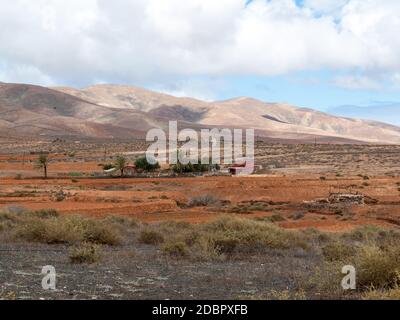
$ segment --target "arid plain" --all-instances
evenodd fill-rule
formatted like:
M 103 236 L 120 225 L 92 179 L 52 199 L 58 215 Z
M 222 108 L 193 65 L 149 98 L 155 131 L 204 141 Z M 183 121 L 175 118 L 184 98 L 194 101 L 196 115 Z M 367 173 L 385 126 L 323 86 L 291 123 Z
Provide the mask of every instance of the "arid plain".
M 126 152 L 132 163 L 146 147 L 146 142 L 127 143 L 63 142 L 32 142 L 3 143 L 0 158 L 1 187 L 0 202 L 1 207 L 21 205 L 31 210 L 54 209 L 63 214 L 83 214 L 92 216 L 117 215 L 133 217 L 145 222 L 154 222 L 172 219 L 197 223 L 203 222 L 222 214 L 234 214 L 250 218 L 278 216 L 283 218 L 277 223 L 286 228 L 303 228 L 314 227 L 329 231 L 340 231 L 364 224 L 400 225 L 399 199 L 400 193 L 399 162 L 400 148 L 395 146 L 319 145 L 287 145 L 258 142 L 256 149 L 256 162 L 264 168 L 250 177 L 212 176 L 186 177 L 121 178 L 104 176 L 101 164 L 112 162 L 116 154 Z M 354 203 L 339 203 L 313 206 L 311 202 L 328 197 L 333 193 L 358 194 L 368 197 L 370 201 L 362 205 Z M 50 150 L 49 179 L 41 179 L 42 172 L 35 168 L 36 153 L 43 149 Z M 222 202 L 211 206 L 190 208 L 185 205 L 190 199 L 206 195 L 211 195 Z M 56 193 L 65 193 L 62 200 L 55 198 Z

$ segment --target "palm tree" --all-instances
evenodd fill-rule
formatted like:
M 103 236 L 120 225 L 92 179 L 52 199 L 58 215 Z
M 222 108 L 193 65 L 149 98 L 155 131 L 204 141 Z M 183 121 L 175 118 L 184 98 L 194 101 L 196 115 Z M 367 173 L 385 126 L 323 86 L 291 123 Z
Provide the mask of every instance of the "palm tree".
M 48 155 L 46 154 L 40 154 L 36 162 L 36 168 L 39 169 L 43 169 L 44 173 L 44 178 L 47 179 L 47 172 L 49 161 Z
M 127 161 L 126 157 L 122 156 L 123 155 L 119 155 L 116 157 L 115 164 L 115 168 L 121 172 L 121 177 L 125 176 L 124 175 L 124 170 L 127 164 Z

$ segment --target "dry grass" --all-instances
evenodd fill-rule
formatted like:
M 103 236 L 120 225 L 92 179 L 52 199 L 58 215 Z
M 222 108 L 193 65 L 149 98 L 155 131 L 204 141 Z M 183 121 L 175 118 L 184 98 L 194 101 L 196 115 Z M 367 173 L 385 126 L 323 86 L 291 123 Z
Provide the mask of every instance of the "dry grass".
M 73 247 L 70 252 L 69 257 L 71 263 L 78 264 L 93 264 L 99 261 L 101 257 L 100 250 L 98 246 L 90 243 L 84 243 L 80 245 Z
M 70 244 L 78 242 L 88 242 L 97 244 L 112 245 L 118 245 L 121 241 L 116 229 L 103 221 L 84 218 L 79 216 L 74 216 L 70 217 L 48 218 L 27 217 L 16 227 L 15 234 L 16 237 L 23 240 L 33 242 L 38 242 L 50 244 L 65 243 Z
M 149 225 L 143 225 L 135 220 L 122 217 L 109 217 L 105 219 L 94 219 L 78 216 L 60 216 L 53 210 L 31 212 L 18 209 L 0 213 L 0 231 L 11 235 L 12 239 L 50 244 L 62 244 L 73 245 L 68 257 L 72 263 L 85 264 L 92 264 L 100 261 L 100 245 L 117 245 L 123 241 L 139 241 L 140 243 L 158 247 L 163 254 L 174 259 L 186 259 L 194 261 L 221 261 L 242 259 L 274 253 L 283 254 L 288 249 L 301 249 L 290 252 L 302 252 L 316 256 L 315 264 L 310 266 L 313 275 L 304 282 L 300 282 L 295 291 L 272 291 L 262 295 L 261 299 L 300 299 L 304 297 L 296 292 L 304 293 L 306 298 L 336 298 L 393 299 L 398 297 L 400 291 L 398 287 L 400 270 L 400 232 L 367 226 L 345 234 L 328 234 L 312 229 L 301 231 L 288 231 L 267 220 L 245 219 L 232 215 L 222 216 L 207 223 L 195 225 L 184 222 L 167 222 Z M 342 277 L 341 268 L 346 264 L 354 265 L 357 272 L 357 292 L 344 292 L 340 285 Z
M 252 254 L 261 253 L 267 249 L 287 249 L 297 247 L 305 248 L 307 245 L 304 237 L 300 232 L 292 231 L 287 231 L 276 226 L 269 222 L 261 221 L 257 221 L 229 216 L 224 216 L 208 223 L 201 225 L 191 225 L 184 223 L 164 223 L 156 225 L 142 231 L 139 238 L 142 243 L 157 245 L 164 243 L 162 250 L 167 254 L 179 257 L 189 257 L 196 260 L 226 259 L 233 256 L 242 258 Z
M 400 300 L 400 287 L 396 286 L 395 288 L 387 290 L 376 290 L 372 289 L 368 291 L 363 294 L 362 299 L 367 300 Z
M 371 288 L 384 289 L 390 289 L 395 287 L 398 283 L 400 268 L 400 250 L 398 245 L 385 248 L 380 248 L 375 245 L 366 245 L 359 250 L 355 258 L 354 265 L 357 271 L 357 285 L 360 290 L 367 290 Z
M 355 246 L 336 241 L 328 244 L 322 248 L 322 252 L 324 256 L 325 259 L 329 261 L 340 261 L 344 262 L 354 255 L 356 251 Z
M 55 210 L 43 210 L 39 211 L 22 211 L 17 213 L 9 212 L 0 212 L 0 231 L 8 231 L 14 238 L 30 242 L 35 242 L 51 244 L 72 244 L 82 242 L 87 242 L 96 244 L 113 245 L 117 245 L 121 243 L 121 238 L 115 224 L 110 223 L 106 220 L 99 220 L 78 216 L 59 216 Z
M 147 230 L 143 230 L 140 234 L 139 241 L 142 243 L 150 245 L 155 245 L 160 244 L 164 242 L 164 237 L 161 233 L 154 230 L 145 229 Z

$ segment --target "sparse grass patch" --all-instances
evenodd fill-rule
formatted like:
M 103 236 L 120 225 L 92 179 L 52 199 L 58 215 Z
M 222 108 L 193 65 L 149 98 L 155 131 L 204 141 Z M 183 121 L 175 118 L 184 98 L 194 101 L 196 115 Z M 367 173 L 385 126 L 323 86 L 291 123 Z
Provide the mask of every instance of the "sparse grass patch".
M 81 172 L 69 172 L 68 175 L 70 177 L 82 177 L 85 175 Z
M 28 212 L 27 215 L 44 219 L 53 218 L 59 217 L 59 213 L 54 209 L 41 209 L 43 210 L 31 211 L 33 212 Z

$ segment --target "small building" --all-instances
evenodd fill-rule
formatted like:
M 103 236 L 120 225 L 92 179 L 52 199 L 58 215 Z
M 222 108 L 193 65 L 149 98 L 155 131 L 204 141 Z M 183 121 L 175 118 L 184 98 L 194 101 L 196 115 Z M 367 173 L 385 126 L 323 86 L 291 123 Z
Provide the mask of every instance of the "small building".
M 228 169 L 230 174 L 235 175 L 239 175 L 248 171 L 248 168 L 246 166 L 246 162 L 239 164 L 235 164 L 229 167 Z
M 124 171 L 125 174 L 129 176 L 132 176 L 136 174 L 137 172 L 137 170 L 136 165 L 132 164 L 128 164 L 130 165 L 125 166 Z
M 237 175 L 249 175 L 253 174 L 258 170 L 262 170 L 262 166 L 254 164 L 254 161 L 246 161 L 244 162 L 235 164 L 229 167 L 228 168 L 229 173 L 236 176 Z

